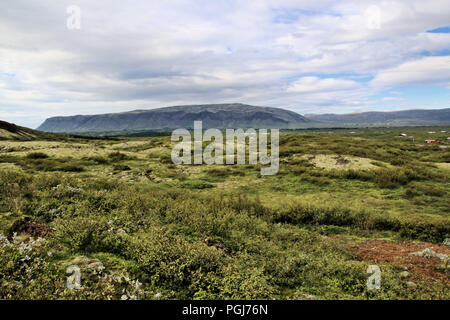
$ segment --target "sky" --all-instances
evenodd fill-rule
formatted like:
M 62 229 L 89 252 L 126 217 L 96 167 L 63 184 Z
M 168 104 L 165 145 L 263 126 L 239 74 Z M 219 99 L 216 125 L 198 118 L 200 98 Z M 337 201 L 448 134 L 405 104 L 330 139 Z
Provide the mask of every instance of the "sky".
M 320 0 L 235 1 L 157 0 L 89 0 L 15 0 L 3 2 L 0 12 L 0 119 L 34 128 L 49 117 L 83 114 L 109 113 L 187 104 L 220 103 L 240 103 L 284 108 L 301 114 L 399 110 L 420 108 L 431 109 L 450 107 L 450 0 L 369 1 L 361 0 L 338 1 Z

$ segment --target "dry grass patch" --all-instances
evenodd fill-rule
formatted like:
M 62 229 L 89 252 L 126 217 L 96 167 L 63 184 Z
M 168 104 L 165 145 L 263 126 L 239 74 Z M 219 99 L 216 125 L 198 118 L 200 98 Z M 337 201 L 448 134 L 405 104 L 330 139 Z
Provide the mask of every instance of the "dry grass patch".
M 437 167 L 442 168 L 440 169 L 450 170 L 450 163 L 434 163 Z
M 302 159 L 307 160 L 312 163 L 318 168 L 331 169 L 341 169 L 346 170 L 350 169 L 357 170 L 361 170 L 374 169 L 379 167 L 373 164 L 374 160 L 366 158 L 351 156 L 343 155 L 345 156 L 335 155 L 328 155 L 324 154 L 314 155 L 309 154 L 301 156 Z M 383 162 L 383 165 L 390 166 Z

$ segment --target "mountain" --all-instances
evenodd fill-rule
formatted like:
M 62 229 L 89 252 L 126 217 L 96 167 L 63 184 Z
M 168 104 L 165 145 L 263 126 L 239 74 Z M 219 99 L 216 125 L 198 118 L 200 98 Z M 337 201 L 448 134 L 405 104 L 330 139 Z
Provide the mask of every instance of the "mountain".
M 343 114 L 308 114 L 304 116 L 313 121 L 343 125 L 366 125 L 370 126 L 385 125 L 404 126 L 415 125 L 446 125 L 450 124 L 450 108 L 445 109 L 441 109 L 427 110 L 421 109 L 386 112 L 366 112 Z
M 262 107 L 236 103 L 234 104 L 214 104 L 177 106 L 146 110 L 138 110 L 127 112 L 92 115 L 82 115 L 62 117 L 53 117 L 46 120 L 37 130 L 49 132 L 84 133 L 101 133 L 112 132 L 120 134 L 124 132 L 142 132 L 156 130 L 172 130 L 178 128 L 192 128 L 195 120 L 203 120 L 203 128 L 278 128 L 282 129 L 342 127 L 408 126 L 431 125 L 450 125 L 450 108 L 433 110 L 410 110 L 387 112 L 366 112 L 343 114 L 311 114 L 303 116 L 294 112 L 278 108 Z
M 23 127 L 18 126 L 12 123 L 6 122 L 0 120 L 0 140 L 32 140 L 39 137 L 41 133 L 38 131 Z
M 237 103 L 233 104 L 217 104 L 177 106 L 146 110 L 137 110 L 128 112 L 93 115 L 82 115 L 63 117 L 53 117 L 46 120 L 37 130 L 52 132 L 69 132 L 73 133 L 102 132 L 139 131 L 165 129 L 192 128 L 195 120 L 203 120 L 203 128 L 295 128 L 310 121 L 306 118 L 294 112 L 282 109 L 247 105 Z
M 79 135 L 45 132 L 24 127 L 18 126 L 15 124 L 0 120 L 0 140 L 32 141 L 33 140 L 61 141 L 68 142 L 75 141 L 79 142 L 80 139 L 87 140 L 96 139 L 109 140 L 118 140 L 113 137 L 92 137 L 83 135 Z

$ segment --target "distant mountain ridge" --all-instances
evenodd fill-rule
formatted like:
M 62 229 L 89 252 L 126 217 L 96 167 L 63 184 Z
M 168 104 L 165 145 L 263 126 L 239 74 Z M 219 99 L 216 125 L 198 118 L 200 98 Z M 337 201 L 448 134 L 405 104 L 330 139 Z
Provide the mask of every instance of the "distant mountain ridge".
M 343 114 L 307 114 L 304 116 L 313 121 L 323 122 L 343 125 L 346 124 L 355 124 L 362 125 L 366 124 L 379 125 L 412 125 L 443 124 L 450 124 L 450 108 L 444 109 L 417 109 L 397 111 L 387 112 L 380 112 L 374 111 Z
M 385 112 L 374 111 L 343 114 L 308 114 L 304 116 L 297 113 L 279 108 L 263 107 L 237 103 L 227 104 L 186 105 L 144 110 L 136 110 L 127 112 L 90 115 L 81 115 L 49 118 L 37 129 L 45 132 L 74 133 L 101 133 L 142 132 L 156 130 L 172 130 L 178 128 L 192 128 L 194 120 L 203 120 L 203 128 L 275 128 L 286 129 L 309 128 L 356 127 L 403 126 L 450 125 L 450 108 L 442 109 L 420 109 Z
M 136 110 L 128 112 L 93 115 L 82 115 L 63 117 L 53 117 L 46 120 L 37 130 L 53 132 L 69 132 L 73 133 L 94 132 L 151 130 L 163 129 L 192 128 L 194 120 L 203 120 L 203 128 L 295 128 L 302 124 L 311 121 L 294 112 L 282 109 L 247 105 L 238 103 L 233 104 L 217 104 L 177 106 L 146 110 Z

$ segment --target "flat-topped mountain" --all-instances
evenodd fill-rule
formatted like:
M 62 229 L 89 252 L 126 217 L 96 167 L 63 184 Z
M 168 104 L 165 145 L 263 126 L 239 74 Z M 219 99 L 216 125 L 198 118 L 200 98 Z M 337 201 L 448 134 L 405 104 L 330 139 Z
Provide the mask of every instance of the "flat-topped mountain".
M 366 112 L 343 114 L 308 114 L 304 116 L 314 121 L 322 122 L 345 125 L 345 124 L 374 125 L 429 125 L 450 124 L 450 108 L 444 109 L 432 109 L 428 110 L 422 109 L 408 110 L 388 112 Z
M 92 115 L 82 115 L 62 117 L 53 117 L 46 120 L 37 130 L 53 132 L 104 132 L 154 130 L 161 129 L 192 128 L 194 120 L 203 120 L 203 128 L 295 128 L 309 120 L 297 113 L 283 109 L 257 106 L 236 103 L 229 104 L 185 105 L 146 110 L 137 110 L 128 112 Z

